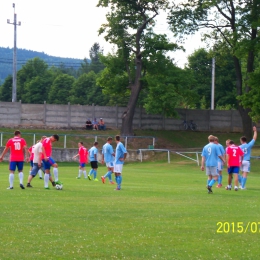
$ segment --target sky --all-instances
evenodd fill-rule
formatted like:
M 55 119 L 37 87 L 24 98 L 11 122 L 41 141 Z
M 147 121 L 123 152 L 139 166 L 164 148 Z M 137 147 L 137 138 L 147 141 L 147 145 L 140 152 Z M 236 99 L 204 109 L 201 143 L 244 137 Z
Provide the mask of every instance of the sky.
M 113 46 L 105 41 L 103 35 L 99 36 L 97 32 L 101 25 L 107 21 L 105 16 L 108 11 L 106 8 L 96 7 L 98 0 L 15 0 L 0 0 L 0 47 L 8 47 L 13 48 L 14 44 L 14 25 L 6 23 L 8 18 L 12 24 L 14 21 L 14 9 L 17 16 L 17 23 L 21 21 L 21 26 L 17 26 L 17 48 L 31 50 L 45 53 L 52 56 L 74 58 L 82 59 L 89 58 L 89 50 L 96 41 L 104 50 L 104 55 L 112 51 Z M 186 52 L 179 51 L 171 55 L 175 60 L 176 64 L 182 68 L 187 61 L 187 56 L 200 47 L 203 47 L 198 34 L 190 37 L 185 46 Z M 161 33 L 165 33 L 171 35 L 166 22 L 165 15 L 161 15 L 157 20 L 159 20 L 154 32 Z M 15 2 L 15 9 L 12 7 Z

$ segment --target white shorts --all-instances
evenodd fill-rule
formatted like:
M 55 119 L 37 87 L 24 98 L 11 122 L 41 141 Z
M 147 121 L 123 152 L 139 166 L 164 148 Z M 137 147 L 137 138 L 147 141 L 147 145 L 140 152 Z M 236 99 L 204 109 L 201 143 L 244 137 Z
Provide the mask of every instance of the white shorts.
M 250 161 L 247 161 L 243 160 L 242 163 L 242 167 L 241 168 L 242 172 L 250 172 Z
M 114 172 L 117 173 L 122 173 L 123 165 L 124 164 L 115 164 L 114 168 Z
M 114 166 L 114 162 L 109 162 L 105 164 L 107 165 L 106 166 L 109 168 L 113 168 Z
M 206 175 L 210 176 L 208 175 L 214 176 L 218 176 L 217 169 L 217 167 L 216 166 L 212 166 L 208 167 L 207 165 L 206 170 Z
M 222 171 L 223 169 L 223 162 L 221 161 L 222 162 L 218 162 L 217 169 L 218 171 Z

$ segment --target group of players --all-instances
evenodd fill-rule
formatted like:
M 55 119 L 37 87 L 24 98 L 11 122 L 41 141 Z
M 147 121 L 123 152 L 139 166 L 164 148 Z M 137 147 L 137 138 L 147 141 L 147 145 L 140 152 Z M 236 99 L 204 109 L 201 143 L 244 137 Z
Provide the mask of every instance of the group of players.
M 19 179 L 21 189 L 25 189 L 23 182 L 24 176 L 23 171 L 24 161 L 31 163 L 31 168 L 26 187 L 32 188 L 31 182 L 34 177 L 43 170 L 44 174 L 44 188 L 49 189 L 48 183 L 50 181 L 53 186 L 62 184 L 58 178 L 58 165 L 52 157 L 52 143 L 53 143 L 59 140 L 59 136 L 55 134 L 50 137 L 42 136 L 41 140 L 37 141 L 37 143 L 28 149 L 26 142 L 21 136 L 21 132 L 17 129 L 14 133 L 14 137 L 9 139 L 0 157 L 0 163 L 10 148 L 9 181 L 9 185 L 8 189 L 14 189 L 14 173 L 17 167 L 18 171 Z M 116 190 L 121 190 L 122 174 L 123 165 L 127 155 L 127 152 L 124 146 L 120 141 L 120 136 L 116 135 L 115 140 L 117 145 L 115 153 L 111 144 L 113 139 L 109 136 L 106 143 L 102 149 L 102 163 L 106 163 L 108 171 L 105 175 L 100 178 L 104 184 L 105 180 L 108 176 L 111 184 L 114 184 L 111 176 L 114 171 L 115 175 L 115 180 L 117 184 Z M 98 142 L 94 142 L 93 146 L 89 151 L 84 147 L 83 142 L 79 142 L 78 145 L 79 149 L 77 154 L 73 158 L 79 157 L 79 174 L 77 178 L 81 178 L 82 172 L 87 179 L 92 180 L 92 174 L 94 177 L 94 181 L 98 181 L 97 177 L 98 159 Z M 88 156 L 91 164 L 91 169 L 87 177 L 85 167 L 88 162 Z M 53 168 L 54 181 L 50 172 L 51 167 Z M 42 178 L 41 174 L 39 178 Z
M 254 125 L 253 130 L 254 134 L 252 140 L 247 144 L 247 139 L 244 135 L 240 139 L 240 145 L 235 145 L 234 141 L 230 139 L 226 140 L 226 149 L 224 149 L 222 145 L 218 143 L 218 138 L 212 135 L 208 136 L 209 143 L 204 147 L 202 151 L 201 170 L 203 171 L 206 165 L 207 185 L 208 193 L 213 193 L 212 186 L 218 181 L 217 188 L 222 188 L 222 172 L 225 162 L 227 166 L 228 179 L 228 183 L 225 190 L 232 190 L 232 181 L 234 177 L 234 190 L 238 191 L 239 188 L 243 190 L 247 188 L 245 186 L 247 179 L 248 174 L 250 171 L 250 166 L 251 150 L 257 138 L 257 130 Z M 241 168 L 242 175 L 239 174 Z
M 21 137 L 21 133 L 18 129 L 14 133 L 14 137 L 8 140 L 4 149 L 0 157 L 0 161 L 3 161 L 4 156 L 10 148 L 9 171 L 10 171 L 9 178 L 9 185 L 8 189 L 14 189 L 14 173 L 17 167 L 19 176 L 20 188 L 25 189 L 23 182 L 24 176 L 23 171 L 24 161 L 29 162 L 31 158 L 31 170 L 28 179 L 27 187 L 31 187 L 31 180 L 37 175 L 38 171 L 42 168 L 44 169 L 44 188 L 49 190 L 48 182 L 50 181 L 54 187 L 55 186 L 61 183 L 58 178 L 58 165 L 51 156 L 52 152 L 52 143 L 59 140 L 59 135 L 55 134 L 50 137 L 43 136 L 37 143 L 37 144 L 32 147 L 31 152 L 31 157 L 29 157 L 29 152 L 25 139 Z M 53 167 L 54 181 L 50 173 L 50 168 Z
M 122 177 L 122 173 L 123 165 L 127 155 L 127 151 L 124 146 L 120 141 L 120 137 L 118 134 L 115 138 L 116 144 L 117 144 L 115 153 L 111 144 L 113 140 L 111 136 L 107 138 L 107 142 L 103 145 L 102 150 L 102 159 L 101 164 L 105 163 L 108 171 L 105 175 L 100 177 L 104 184 L 107 177 L 109 180 L 110 184 L 115 184 L 112 179 L 112 174 L 114 171 L 115 179 L 117 186 L 115 190 L 121 190 Z M 79 156 L 79 171 L 77 179 L 80 179 L 83 173 L 84 177 L 90 180 L 99 181 L 97 177 L 98 161 L 98 142 L 94 142 L 94 145 L 88 150 L 84 147 L 83 142 L 79 142 L 78 145 L 79 149 L 77 154 L 72 158 L 74 159 Z M 89 158 L 91 169 L 87 175 L 85 167 L 88 162 L 88 158 Z

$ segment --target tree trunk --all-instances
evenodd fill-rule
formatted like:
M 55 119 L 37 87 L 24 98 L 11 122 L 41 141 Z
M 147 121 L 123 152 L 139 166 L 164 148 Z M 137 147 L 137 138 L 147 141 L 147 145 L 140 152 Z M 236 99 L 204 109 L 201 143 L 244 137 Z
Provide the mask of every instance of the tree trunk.
M 242 121 L 243 131 L 243 135 L 247 137 L 248 139 L 252 138 L 252 120 L 249 115 L 248 113 L 252 110 L 248 109 L 244 109 L 238 102 L 238 110 L 240 114 Z M 242 91 L 243 86 L 242 79 L 242 73 L 240 63 L 237 57 L 233 57 L 234 61 L 235 68 L 237 81 L 236 83 L 237 91 L 237 95 L 239 96 L 243 94 L 243 89 Z
M 140 83 L 142 66 L 141 55 L 140 55 L 136 57 L 136 71 L 135 80 L 134 84 L 130 86 L 131 88 L 131 94 L 128 103 L 127 107 L 122 116 L 122 120 L 121 135 L 124 136 L 132 136 L 134 135 L 133 128 L 133 120 L 136 106 L 138 99 L 139 94 L 141 90 L 141 81 Z

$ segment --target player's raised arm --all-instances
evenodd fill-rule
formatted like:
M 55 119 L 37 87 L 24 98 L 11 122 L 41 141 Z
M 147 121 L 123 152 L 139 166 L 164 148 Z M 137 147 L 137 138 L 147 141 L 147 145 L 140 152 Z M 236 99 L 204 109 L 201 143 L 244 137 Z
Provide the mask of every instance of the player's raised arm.
M 257 136 L 257 129 L 255 125 L 253 128 L 254 136 L 253 134 L 253 138 L 256 142 Z

